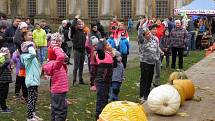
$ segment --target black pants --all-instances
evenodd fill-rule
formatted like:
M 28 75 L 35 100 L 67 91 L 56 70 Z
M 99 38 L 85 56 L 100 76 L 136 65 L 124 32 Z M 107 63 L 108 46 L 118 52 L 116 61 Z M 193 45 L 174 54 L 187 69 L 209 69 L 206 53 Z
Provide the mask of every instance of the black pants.
M 201 44 L 201 42 L 203 35 L 198 35 L 196 39 L 196 49 L 200 49 L 201 50 L 202 49 Z
M 17 76 L 16 77 L 15 88 L 15 92 L 16 96 L 19 96 L 20 92 L 20 89 L 22 89 L 22 93 L 24 98 L 27 98 L 28 94 L 28 92 L 27 88 L 25 84 L 25 77 L 21 76 L 23 77 Z
M 174 68 L 175 70 L 176 66 L 176 58 L 178 54 L 179 60 L 178 62 L 180 63 L 178 63 L 179 67 L 179 69 L 183 69 L 183 54 L 184 48 L 180 48 L 172 47 L 172 61 L 171 68 Z
M 83 51 L 74 50 L 74 62 L 73 77 L 73 81 L 76 81 L 77 79 L 77 71 L 79 71 L 79 82 L 83 82 L 83 76 L 82 78 L 84 65 L 85 55 L 85 51 L 81 52 Z
M 96 119 L 98 119 L 100 114 L 105 106 L 108 104 L 108 98 L 109 90 L 111 83 L 112 71 L 112 67 L 100 67 L 98 66 L 97 70 L 97 74 L 95 80 L 96 90 L 97 92 L 96 97 L 97 95 L 96 100 Z
M 140 65 L 141 71 L 140 86 L 140 98 L 144 97 L 142 98 L 147 99 L 150 92 L 151 84 L 153 79 L 154 71 L 154 65 L 152 64 L 148 64 L 144 62 L 141 62 Z
M 170 61 L 170 56 L 169 55 L 165 55 L 163 56 L 161 56 L 160 60 L 161 58 L 161 63 L 162 63 L 164 56 L 167 58 L 166 59 L 166 66 L 168 69 Z
M 51 121 L 65 121 L 67 116 L 67 110 L 68 108 L 66 100 L 66 93 L 61 93 L 59 94 L 51 94 Z
M 34 114 L 36 110 L 35 109 L 38 96 L 38 86 L 31 86 L 29 87 L 28 88 L 28 96 L 27 111 L 27 118 L 29 119 L 33 118 L 33 112 Z
M 6 101 L 9 89 L 9 83 L 0 83 L 0 105 L 2 110 L 6 110 L 7 108 Z
M 121 57 L 122 55 L 122 59 L 123 67 L 126 68 L 127 60 L 127 54 L 122 54 Z

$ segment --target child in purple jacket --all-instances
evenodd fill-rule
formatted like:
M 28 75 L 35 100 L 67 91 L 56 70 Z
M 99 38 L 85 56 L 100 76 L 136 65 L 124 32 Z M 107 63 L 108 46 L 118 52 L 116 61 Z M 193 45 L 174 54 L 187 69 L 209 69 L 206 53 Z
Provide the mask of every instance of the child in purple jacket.
M 20 73 L 24 68 L 20 62 L 20 54 L 18 50 L 17 50 L 13 53 L 12 58 L 12 62 L 15 64 L 16 68 L 16 75 L 15 90 L 15 94 L 17 99 L 21 99 L 20 98 L 26 101 L 27 101 L 28 93 L 27 88 L 25 84 L 25 75 L 24 75 Z M 20 89 L 22 89 L 22 97 L 20 94 Z

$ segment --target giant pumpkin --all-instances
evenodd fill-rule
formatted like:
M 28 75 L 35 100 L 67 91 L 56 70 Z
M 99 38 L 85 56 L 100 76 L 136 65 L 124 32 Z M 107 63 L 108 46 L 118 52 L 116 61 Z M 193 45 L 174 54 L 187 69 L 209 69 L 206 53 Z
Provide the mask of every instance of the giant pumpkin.
M 142 105 L 139 105 L 139 104 L 127 101 L 114 101 L 105 106 L 105 107 L 100 115 L 98 120 L 96 121 L 147 121 L 147 118 Z
M 165 84 L 167 85 L 162 85 L 155 88 L 151 91 L 148 97 L 148 101 L 147 102 L 149 107 L 152 112 L 158 114 L 167 116 L 170 115 L 175 115 L 178 110 L 180 106 L 181 99 L 179 94 L 175 88 L 173 86 L 169 85 Z

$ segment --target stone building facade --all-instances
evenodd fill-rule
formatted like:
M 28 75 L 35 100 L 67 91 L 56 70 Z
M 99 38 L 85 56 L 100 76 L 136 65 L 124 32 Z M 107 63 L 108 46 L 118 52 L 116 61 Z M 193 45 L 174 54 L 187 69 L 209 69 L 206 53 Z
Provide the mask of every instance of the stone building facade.
M 148 17 L 156 16 L 160 18 L 167 17 L 173 14 L 173 9 L 188 4 L 193 0 L 0 0 L 0 13 L 4 13 L 11 17 L 17 15 L 25 17 L 32 17 L 36 19 L 42 19 L 70 18 L 78 14 L 81 15 L 81 18 L 90 20 L 93 19 L 107 20 L 115 16 L 122 19 L 127 19 L 128 17 L 135 18 L 139 17 L 144 15 Z

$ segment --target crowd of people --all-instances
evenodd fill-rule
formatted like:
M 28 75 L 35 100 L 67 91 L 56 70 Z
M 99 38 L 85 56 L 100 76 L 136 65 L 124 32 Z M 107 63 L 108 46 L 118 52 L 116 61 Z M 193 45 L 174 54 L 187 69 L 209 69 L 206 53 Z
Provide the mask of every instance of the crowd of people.
M 11 111 L 6 104 L 9 87 L 9 83 L 12 83 L 12 70 L 14 66 L 16 71 L 15 94 L 17 100 L 24 100 L 27 105 L 27 121 L 39 121 L 43 119 L 36 115 L 36 105 L 38 94 L 38 89 L 41 78 L 50 77 L 51 121 L 65 121 L 67 116 L 67 104 L 66 95 L 69 90 L 69 82 L 68 69 L 67 65 L 73 64 L 73 71 L 72 86 L 79 84 L 87 84 L 83 77 L 83 71 L 85 60 L 88 60 L 90 90 L 96 92 L 96 119 L 98 119 L 101 112 L 109 101 L 117 101 L 121 86 L 126 77 L 124 73 L 127 66 L 127 61 L 130 49 L 129 35 L 128 32 L 132 31 L 133 23 L 131 19 L 128 20 L 128 29 L 123 22 L 118 21 L 116 17 L 112 20 L 106 33 L 100 22 L 92 23 L 90 28 L 77 16 L 71 21 L 67 20 L 63 20 L 57 32 L 53 33 L 45 21 L 38 22 L 32 25 L 29 18 L 23 19 L 16 17 L 13 19 L 11 24 L 6 20 L 6 16 L 2 16 L 0 22 L 0 105 L 3 113 L 10 113 Z M 155 87 L 160 85 L 160 72 L 162 67 L 162 60 L 166 57 L 166 68 L 170 67 L 170 57 L 172 55 L 171 68 L 176 69 L 176 58 L 179 58 L 178 68 L 183 70 L 183 63 L 184 51 L 188 51 L 198 49 L 202 49 L 200 42 L 202 33 L 209 31 L 214 35 L 214 19 L 210 27 L 204 25 L 206 18 L 201 18 L 181 20 L 174 20 L 171 16 L 168 20 L 140 18 L 137 25 L 141 75 L 140 76 L 140 99 L 142 103 L 146 101 L 149 93 L 152 86 Z M 72 58 L 74 59 L 73 63 L 69 60 Z

